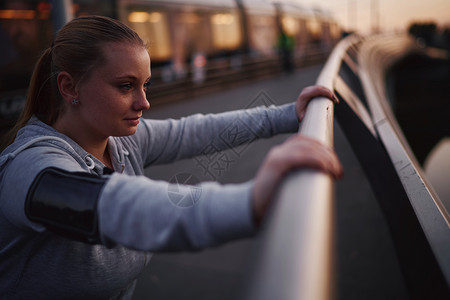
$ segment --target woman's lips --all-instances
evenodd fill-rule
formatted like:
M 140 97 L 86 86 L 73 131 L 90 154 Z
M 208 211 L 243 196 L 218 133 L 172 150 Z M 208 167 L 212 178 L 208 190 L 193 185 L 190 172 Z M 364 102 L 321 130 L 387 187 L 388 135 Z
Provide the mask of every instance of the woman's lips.
M 137 126 L 139 123 L 139 117 L 134 117 L 136 118 L 126 118 L 125 121 L 129 124 L 127 125 L 133 126 Z

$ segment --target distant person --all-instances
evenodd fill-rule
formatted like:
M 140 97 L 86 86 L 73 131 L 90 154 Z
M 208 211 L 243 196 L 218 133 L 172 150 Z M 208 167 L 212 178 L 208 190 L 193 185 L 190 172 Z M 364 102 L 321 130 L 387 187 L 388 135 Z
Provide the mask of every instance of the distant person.
M 278 41 L 278 46 L 281 59 L 282 63 L 283 69 L 286 73 L 290 73 L 293 72 L 294 68 L 294 63 L 293 54 L 295 45 L 295 41 L 293 37 L 289 35 L 283 30 L 281 30 Z
M 315 168 L 339 178 L 342 168 L 332 150 L 309 138 L 296 135 L 270 151 L 254 180 L 242 184 L 222 185 L 212 182 L 200 184 L 199 200 L 190 208 L 179 208 L 168 200 L 168 183 L 143 177 L 144 167 L 199 155 L 203 145 L 213 141 L 223 149 L 229 147 L 220 141 L 218 134 L 239 116 L 241 123 L 263 138 L 281 133 L 296 132 L 309 101 L 318 95 L 337 100 L 328 89 L 316 86 L 305 88 L 295 103 L 277 107 L 261 108 L 206 115 L 199 114 L 177 120 L 146 120 L 141 118 L 143 111 L 149 109 L 146 93 L 151 75 L 148 50 L 136 33 L 118 21 L 104 17 L 91 16 L 74 19 L 59 31 L 51 47 L 45 50 L 35 67 L 24 112 L 12 133 L 9 144 L 0 157 L 0 299 L 130 299 L 138 276 L 148 263 L 152 252 L 198 249 L 253 235 L 264 218 L 275 189 L 289 171 L 300 168 Z

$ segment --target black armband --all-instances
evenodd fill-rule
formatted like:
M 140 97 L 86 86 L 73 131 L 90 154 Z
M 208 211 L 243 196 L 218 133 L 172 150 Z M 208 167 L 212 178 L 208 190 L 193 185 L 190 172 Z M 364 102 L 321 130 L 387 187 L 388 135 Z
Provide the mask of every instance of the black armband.
M 43 225 L 49 230 L 62 236 L 84 242 L 93 243 L 100 243 L 98 230 L 97 211 L 97 205 L 100 193 L 107 180 L 107 179 L 87 173 L 79 172 L 70 172 L 52 167 L 45 169 L 38 174 L 34 180 L 28 192 L 25 205 L 25 211 L 26 215 L 30 220 Z

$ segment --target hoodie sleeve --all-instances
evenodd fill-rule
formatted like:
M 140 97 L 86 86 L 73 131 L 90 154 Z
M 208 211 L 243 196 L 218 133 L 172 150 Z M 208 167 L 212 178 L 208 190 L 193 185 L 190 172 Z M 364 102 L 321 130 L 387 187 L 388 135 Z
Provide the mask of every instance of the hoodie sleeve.
M 257 139 L 266 138 L 283 133 L 295 133 L 298 129 L 298 120 L 295 110 L 295 103 L 280 106 L 260 107 L 251 109 L 234 111 L 216 114 L 197 114 L 177 120 L 170 119 L 164 120 L 146 120 L 136 135 L 142 146 L 144 165 L 172 162 L 175 160 L 200 155 L 207 149 L 213 149 L 219 151 L 251 142 Z
M 63 168 L 68 171 L 75 172 L 87 172 L 75 160 L 64 151 L 53 147 L 33 147 L 20 152 L 8 165 L 4 167 L 2 179 L 0 183 L 0 211 L 10 223 L 20 228 L 30 228 L 36 231 L 42 231 L 45 229 L 42 225 L 32 222 L 26 217 L 24 209 L 26 196 L 31 185 L 38 173 L 44 169 L 50 167 L 54 167 Z
M 222 185 L 210 182 L 194 186 L 186 186 L 171 184 L 161 181 L 155 181 L 143 176 L 132 176 L 116 173 L 108 176 L 97 201 L 97 215 L 99 234 L 103 244 L 108 246 L 118 244 L 137 250 L 150 251 L 164 251 L 193 250 L 216 245 L 238 238 L 249 237 L 255 232 L 251 202 L 252 182 L 232 185 Z M 26 217 L 24 209 L 27 192 L 37 174 L 42 170 L 49 167 L 63 168 L 68 171 L 77 172 L 86 172 L 66 152 L 50 147 L 38 147 L 24 150 L 10 163 L 0 185 L 8 185 L 7 189 L 3 187 L 0 191 L 1 200 L 0 211 L 10 223 L 17 227 L 42 232 L 46 230 L 45 226 L 31 221 Z M 27 163 L 34 160 L 34 163 Z
M 148 251 L 162 251 L 193 250 L 216 245 L 231 240 L 251 236 L 255 231 L 252 214 L 250 193 L 253 186 L 252 182 L 230 185 L 221 185 L 210 182 L 195 186 L 185 186 L 170 184 L 165 182 L 151 180 L 143 176 L 132 177 L 114 173 L 105 186 L 98 203 L 98 213 L 100 237 L 106 245 L 120 244 L 134 249 Z

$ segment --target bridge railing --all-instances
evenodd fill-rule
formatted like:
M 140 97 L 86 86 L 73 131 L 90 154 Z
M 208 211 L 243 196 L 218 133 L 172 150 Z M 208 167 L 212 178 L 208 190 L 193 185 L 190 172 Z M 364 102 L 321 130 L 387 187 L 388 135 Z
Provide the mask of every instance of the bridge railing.
M 265 226 L 264 235 L 262 239 L 261 251 L 255 272 L 255 278 L 249 294 L 249 299 L 267 300 L 280 299 L 329 299 L 333 298 L 334 282 L 333 274 L 334 246 L 334 190 L 333 181 L 330 176 L 323 173 L 311 170 L 303 170 L 292 174 L 285 180 L 281 187 L 271 215 Z M 310 103 L 298 133 L 315 138 L 329 147 L 333 147 L 334 131 L 334 104 L 328 98 L 319 98 Z M 338 73 L 341 62 L 347 50 L 356 40 L 348 39 L 338 44 L 330 56 L 316 83 L 334 90 L 334 80 Z
M 386 79 L 387 73 L 394 64 L 408 55 L 422 50 L 408 36 L 381 36 L 374 38 L 351 36 L 338 43 L 316 82 L 334 91 L 342 102 L 335 109 L 332 102 L 324 98 L 311 101 L 299 132 L 317 139 L 328 146 L 333 147 L 333 132 L 334 110 L 339 123 L 363 167 L 388 223 L 407 288 L 412 299 L 443 299 L 449 296 L 450 278 L 450 219 L 448 213 L 428 183 L 405 139 L 388 102 Z M 309 170 L 293 173 L 287 178 L 281 188 L 270 217 L 265 225 L 253 280 L 247 299 L 334 299 L 334 224 L 333 181 L 328 175 Z
M 358 71 L 372 118 L 372 123 L 377 135 L 378 141 L 383 147 L 386 164 L 388 164 L 392 174 L 384 177 L 386 170 L 378 170 L 371 165 L 372 169 L 366 171 L 372 179 L 373 186 L 377 186 L 379 201 L 389 222 L 406 283 L 413 298 L 428 299 L 443 299 L 450 296 L 450 216 L 443 204 L 427 180 L 421 166 L 417 161 L 404 136 L 391 108 L 389 98 L 390 93 L 386 81 L 386 75 L 395 64 L 410 55 L 427 55 L 426 50 L 415 42 L 411 37 L 405 36 L 381 36 L 367 40 L 363 43 L 359 52 L 359 64 Z M 369 156 L 361 152 L 360 156 Z M 393 178 L 388 182 L 389 177 Z

